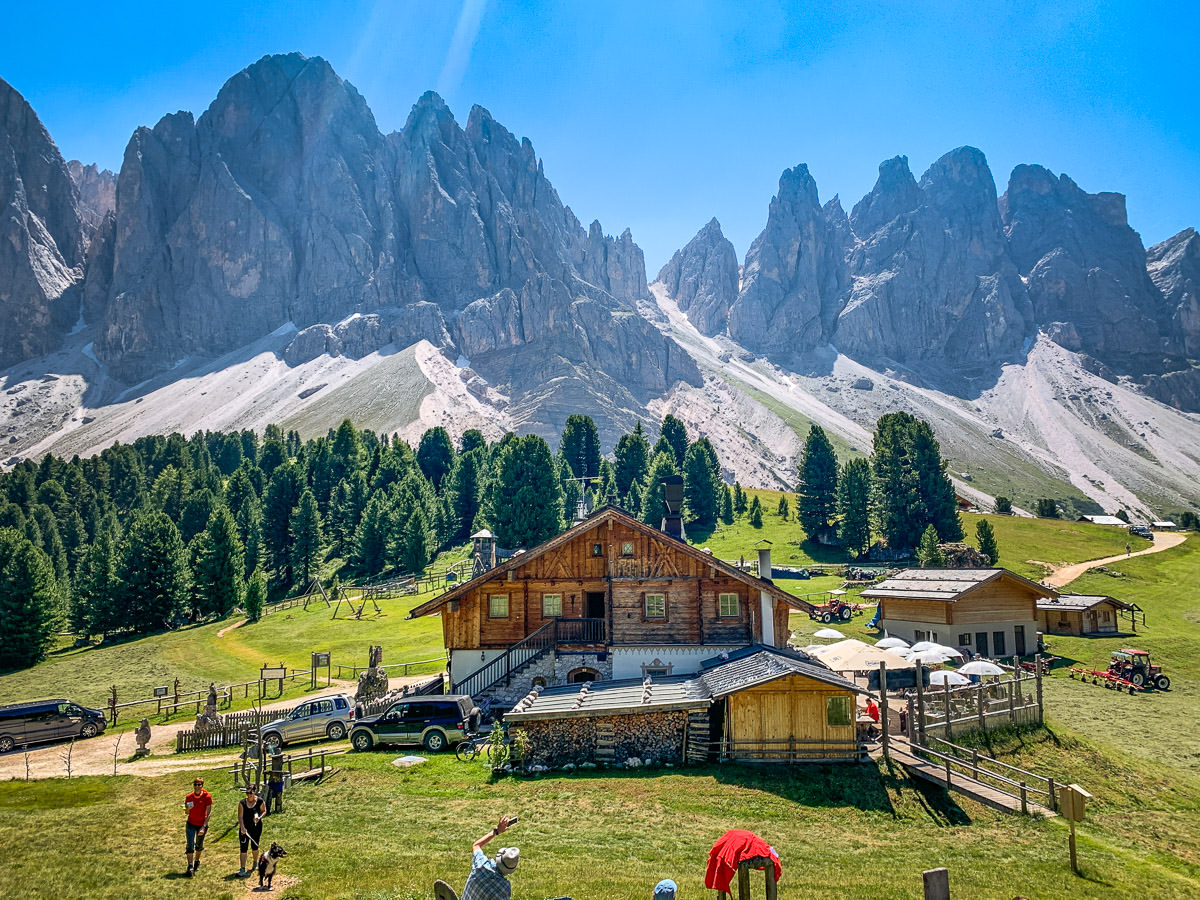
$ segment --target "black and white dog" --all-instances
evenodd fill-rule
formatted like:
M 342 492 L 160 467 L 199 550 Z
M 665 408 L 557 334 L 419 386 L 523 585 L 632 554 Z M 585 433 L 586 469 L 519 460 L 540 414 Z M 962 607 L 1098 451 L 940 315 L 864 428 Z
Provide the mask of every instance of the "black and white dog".
M 266 889 L 271 890 L 271 883 L 276 870 L 278 859 L 288 854 L 278 843 L 272 843 L 269 849 L 259 859 L 258 866 L 259 888 L 263 887 L 265 882 Z

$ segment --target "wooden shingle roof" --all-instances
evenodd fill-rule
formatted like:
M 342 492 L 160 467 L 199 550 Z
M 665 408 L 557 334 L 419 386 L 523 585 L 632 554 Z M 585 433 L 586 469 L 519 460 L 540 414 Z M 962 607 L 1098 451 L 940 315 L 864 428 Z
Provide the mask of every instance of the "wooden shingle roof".
M 1052 598 L 1038 599 L 1037 604 L 1037 609 L 1051 611 L 1055 610 L 1080 611 L 1091 609 L 1105 602 L 1110 603 L 1120 609 L 1134 609 L 1133 605 L 1106 595 L 1085 595 L 1063 594 Z

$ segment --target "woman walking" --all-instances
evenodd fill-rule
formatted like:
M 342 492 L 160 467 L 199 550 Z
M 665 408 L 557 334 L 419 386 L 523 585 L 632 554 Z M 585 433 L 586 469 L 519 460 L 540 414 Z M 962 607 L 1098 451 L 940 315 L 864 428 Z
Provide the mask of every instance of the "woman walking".
M 262 830 L 262 820 L 266 813 L 266 805 L 258 795 L 257 786 L 249 786 L 246 792 L 246 797 L 238 803 L 238 813 L 240 856 L 240 876 L 245 877 L 249 874 L 246 866 L 248 849 L 253 848 L 253 863 L 250 871 L 257 867 Z

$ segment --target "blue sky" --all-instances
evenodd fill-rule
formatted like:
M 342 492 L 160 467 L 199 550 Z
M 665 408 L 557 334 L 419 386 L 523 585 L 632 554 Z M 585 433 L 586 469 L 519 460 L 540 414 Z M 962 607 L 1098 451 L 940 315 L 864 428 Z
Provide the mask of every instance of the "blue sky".
M 132 129 L 181 108 L 201 114 L 226 79 L 266 53 L 296 51 L 324 57 L 364 95 L 383 131 L 400 129 L 414 100 L 426 89 L 438 89 L 462 123 L 472 104 L 481 104 L 518 136 L 530 137 L 560 195 L 584 223 L 598 218 L 611 234 L 628 226 L 645 252 L 650 276 L 711 217 L 717 216 L 741 257 L 762 227 L 782 169 L 806 161 L 825 200 L 839 192 L 847 209 L 872 187 L 880 160 L 904 153 L 917 176 L 946 151 L 967 143 L 985 151 L 1001 192 L 1014 164 L 1035 162 L 1068 174 L 1088 191 L 1113 190 L 1127 194 L 1130 222 L 1150 245 L 1200 221 L 1200 120 L 1193 64 L 1200 17 L 1195 4 L 1060 2 L 1034 3 L 949 2 L 869 3 L 602 2 L 269 2 L 250 4 L 10 4 L 0 20 L 0 74 L 31 102 L 66 156 L 117 169 Z

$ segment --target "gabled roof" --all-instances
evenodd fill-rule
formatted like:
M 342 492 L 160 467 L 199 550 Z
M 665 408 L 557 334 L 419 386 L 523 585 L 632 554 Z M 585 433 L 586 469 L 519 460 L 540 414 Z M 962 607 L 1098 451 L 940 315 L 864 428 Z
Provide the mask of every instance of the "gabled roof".
M 703 662 L 700 675 L 655 677 L 649 680 L 633 679 L 589 682 L 585 685 L 567 685 L 548 688 L 532 693 L 504 716 L 505 722 L 518 722 L 551 718 L 573 718 L 589 716 L 634 714 L 642 712 L 708 708 L 710 701 L 787 676 L 799 675 L 845 690 L 864 694 L 868 692 L 805 655 L 758 644 Z
M 1100 525 L 1107 525 L 1121 527 L 1126 527 L 1129 523 L 1119 517 L 1108 515 L 1084 515 L 1079 517 L 1079 521 L 1085 521 Z
M 984 585 L 1001 580 L 1013 581 L 1044 597 L 1055 597 L 1057 592 L 1005 569 L 922 569 L 905 570 L 873 587 L 863 591 L 861 596 L 870 598 L 915 599 L 954 602 Z
M 1037 600 L 1037 609 L 1051 611 L 1055 610 L 1078 611 L 1087 610 L 1106 602 L 1115 606 L 1119 609 L 1135 609 L 1134 605 L 1121 601 L 1106 595 L 1085 595 L 1064 594 L 1054 597 Z
M 609 520 L 617 521 L 688 556 L 716 569 L 756 590 L 762 591 L 795 608 L 807 612 L 813 610 L 812 606 L 776 586 L 769 580 L 754 576 L 695 547 L 643 523 L 625 511 L 613 505 L 607 505 L 598 509 L 588 518 L 524 553 L 520 553 L 491 569 L 414 608 L 406 618 L 413 618 L 434 613 L 450 601 L 462 597 L 477 587 L 509 572 L 532 560 L 569 542 Z

